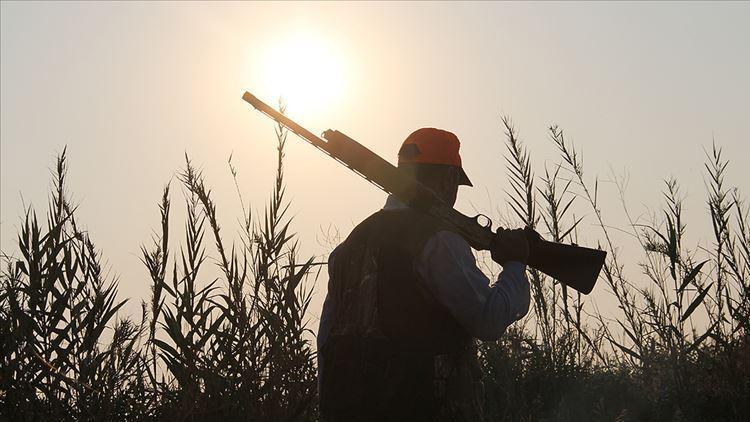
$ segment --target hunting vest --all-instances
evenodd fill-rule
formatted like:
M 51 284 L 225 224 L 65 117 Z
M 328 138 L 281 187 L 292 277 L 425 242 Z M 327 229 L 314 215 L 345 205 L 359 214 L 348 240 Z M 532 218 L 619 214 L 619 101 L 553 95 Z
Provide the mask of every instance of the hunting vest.
M 325 368 L 320 375 L 320 390 L 321 410 L 324 420 L 391 421 L 417 421 L 458 420 L 450 414 L 461 413 L 481 418 L 481 392 L 476 388 L 481 374 L 476 363 L 476 350 L 473 340 L 443 306 L 437 302 L 415 270 L 415 263 L 428 239 L 443 228 L 438 221 L 426 215 L 410 209 L 380 210 L 362 222 L 337 249 L 330 269 L 329 294 L 335 304 L 330 335 L 320 351 L 325 362 Z M 476 409 L 457 409 L 466 406 Z

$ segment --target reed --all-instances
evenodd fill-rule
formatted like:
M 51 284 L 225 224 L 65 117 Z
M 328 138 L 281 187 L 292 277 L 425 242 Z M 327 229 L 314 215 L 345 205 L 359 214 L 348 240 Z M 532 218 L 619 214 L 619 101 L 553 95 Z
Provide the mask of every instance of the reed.
M 284 182 L 285 128 L 277 127 L 276 177 L 265 209 L 254 213 L 241 195 L 238 169 L 228 160 L 242 208 L 238 235 L 229 237 L 219 224 L 220 209 L 202 172 L 188 157 L 176 180 L 165 185 L 158 204 L 158 230 L 141 249 L 141 258 L 150 286 L 150 296 L 142 303 L 140 316 L 122 317 L 117 280 L 102 267 L 102 254 L 76 219 L 76 206 L 70 203 L 66 185 L 67 152 L 63 149 L 55 164 L 46 218 L 40 223 L 33 208 L 26 209 L 18 234 L 17 251 L 0 257 L 0 420 L 215 420 L 244 421 L 317 420 L 316 357 L 307 323 L 317 263 L 301 257 L 289 214 Z M 683 209 L 684 195 L 677 179 L 663 181 L 663 200 L 648 220 L 632 218 L 623 184 L 616 185 L 628 223 L 618 229 L 631 235 L 640 247 L 639 258 L 625 262 L 611 232 L 613 228 L 599 205 L 599 182 L 585 175 L 582 156 L 558 125 L 548 128 L 549 142 L 559 153 L 558 161 L 535 171 L 533 157 L 509 118 L 502 118 L 511 223 L 531 226 L 553 241 L 584 243 L 609 251 L 599 288 L 614 296 L 618 308 L 604 312 L 591 300 L 538 272 L 529 269 L 533 309 L 525 322 L 512 326 L 501 340 L 480 345 L 488 421 L 540 420 L 745 420 L 750 418 L 750 250 L 749 207 L 740 190 L 726 180 L 727 159 L 716 144 L 706 152 L 705 175 L 707 216 L 713 228 L 709 246 L 689 243 Z M 174 187 L 180 188 L 186 217 L 180 230 L 172 225 Z M 579 237 L 583 225 L 599 230 Z
M 618 309 L 604 313 L 588 304 L 579 294 L 572 298 L 565 287 L 530 268 L 529 273 L 534 309 L 532 330 L 513 328 L 497 343 L 485 343 L 481 349 L 490 420 L 743 420 L 749 416 L 750 384 L 748 334 L 748 208 L 737 187 L 728 187 L 724 175 L 729 163 L 715 144 L 707 154 L 706 165 L 707 204 L 714 237 L 711 249 L 685 244 L 686 225 L 682 212 L 683 197 L 677 180 L 669 179 L 664 182 L 664 205 L 653 221 L 633 221 L 624 196 L 624 188 L 619 185 L 622 204 L 628 219 L 628 227 L 620 229 L 633 236 L 641 247 L 641 258 L 630 264 L 639 267 L 642 279 L 627 279 L 624 265 L 598 202 L 599 181 L 586 182 L 581 156 L 558 125 L 549 127 L 549 138 L 561 155 L 558 163 L 544 170 L 544 176 L 535 178 L 530 152 L 524 147 L 508 118 L 502 118 L 506 137 L 508 179 L 512 190 L 506 192 L 517 225 L 532 226 L 554 241 L 578 242 L 576 229 L 584 221 L 599 227 L 601 235 L 598 245 L 609 252 L 599 289 L 605 288 L 616 298 Z M 582 218 L 571 215 L 577 201 L 587 206 L 590 214 Z M 697 323 L 695 316 L 703 313 L 709 323 Z

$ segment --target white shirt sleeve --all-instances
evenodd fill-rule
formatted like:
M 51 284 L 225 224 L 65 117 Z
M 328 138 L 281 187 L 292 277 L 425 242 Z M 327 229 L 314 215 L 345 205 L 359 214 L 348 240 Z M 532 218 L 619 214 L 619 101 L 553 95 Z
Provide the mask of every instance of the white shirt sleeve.
M 427 288 L 464 328 L 470 335 L 481 340 L 493 340 L 499 338 L 505 331 L 509 325 L 527 314 L 530 302 L 530 289 L 525 270 L 527 265 L 519 262 L 507 262 L 494 285 L 490 286 L 489 280 L 476 265 L 476 260 L 467 242 L 459 235 L 449 231 L 439 231 L 428 240 L 415 264 L 415 269 L 427 284 Z

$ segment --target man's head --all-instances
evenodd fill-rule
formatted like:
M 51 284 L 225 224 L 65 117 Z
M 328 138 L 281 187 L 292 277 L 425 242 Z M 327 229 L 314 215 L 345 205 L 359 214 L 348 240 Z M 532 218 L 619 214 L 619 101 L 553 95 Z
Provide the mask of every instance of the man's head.
M 398 167 L 403 169 L 412 175 L 417 180 L 432 190 L 444 201 L 450 205 L 455 204 L 458 186 L 463 185 L 473 186 L 463 170 L 459 153 L 460 143 L 458 139 L 453 133 L 435 128 L 421 128 L 409 135 L 403 143 L 398 155 Z

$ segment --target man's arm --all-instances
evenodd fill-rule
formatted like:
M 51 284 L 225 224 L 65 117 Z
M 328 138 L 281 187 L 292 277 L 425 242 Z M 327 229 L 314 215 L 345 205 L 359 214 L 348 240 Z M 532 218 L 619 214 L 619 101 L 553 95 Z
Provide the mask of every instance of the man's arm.
M 506 262 L 495 284 L 490 286 L 489 280 L 476 265 L 476 260 L 469 245 L 461 236 L 449 231 L 441 231 L 432 236 L 425 245 L 421 254 L 416 263 L 416 270 L 426 282 L 427 288 L 451 313 L 470 335 L 482 340 L 493 340 L 499 338 L 510 324 L 525 316 L 528 311 L 530 302 L 530 292 L 529 283 L 525 273 L 526 265 L 520 262 L 512 261 Z

